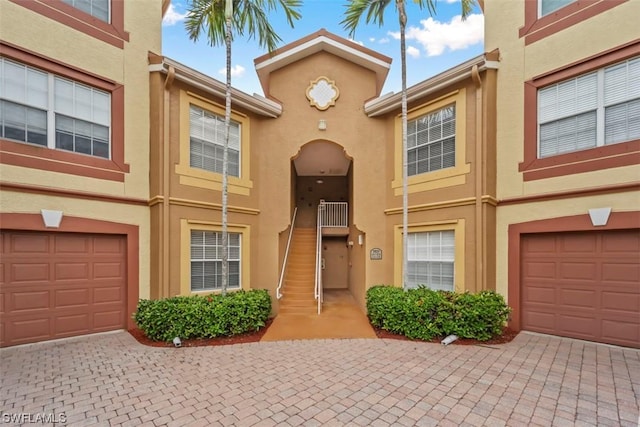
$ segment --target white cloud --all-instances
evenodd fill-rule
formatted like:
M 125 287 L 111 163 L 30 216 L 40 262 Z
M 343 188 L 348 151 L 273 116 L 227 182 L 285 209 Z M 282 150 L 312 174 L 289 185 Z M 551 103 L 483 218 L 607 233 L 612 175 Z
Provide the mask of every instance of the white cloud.
M 407 55 L 412 56 L 410 57 L 416 58 L 420 57 L 420 50 L 412 46 L 408 46 L 406 49 L 406 51 Z
M 358 41 L 353 39 L 349 39 L 350 41 L 355 43 L 361 46 L 364 46 L 364 43 L 362 41 Z
M 245 74 L 246 69 L 242 66 L 238 64 L 236 65 L 231 67 L 231 76 L 234 77 L 241 77 Z M 219 70 L 219 74 L 226 77 L 226 68 L 223 68 Z
M 179 22 L 184 20 L 186 16 L 186 13 L 182 14 L 176 11 L 173 5 L 174 4 L 170 4 L 163 18 L 162 24 L 166 26 L 172 26 Z
M 390 39 L 387 37 L 381 39 L 380 40 L 379 38 L 378 43 L 382 44 L 386 44 L 390 42 Z
M 430 17 L 428 19 L 419 21 L 423 27 L 409 27 L 406 32 L 406 40 L 414 40 L 421 44 L 426 51 L 428 56 L 438 56 L 444 53 L 447 49 L 451 51 L 466 49 L 468 47 L 483 41 L 484 29 L 484 17 L 480 14 L 470 14 L 464 22 L 460 15 L 454 16 L 450 22 L 444 22 L 437 21 Z M 396 39 L 400 38 L 399 32 L 389 32 L 389 34 Z
M 447 4 L 448 3 L 451 4 L 453 3 L 460 2 L 460 0 L 445 0 Z
M 369 40 L 372 44 L 373 43 L 377 40 L 373 37 L 370 37 Z

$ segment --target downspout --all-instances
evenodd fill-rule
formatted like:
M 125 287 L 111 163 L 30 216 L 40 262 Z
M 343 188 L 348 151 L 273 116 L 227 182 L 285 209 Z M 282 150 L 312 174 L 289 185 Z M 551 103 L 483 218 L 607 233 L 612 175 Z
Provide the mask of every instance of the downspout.
M 483 230 L 484 225 L 482 209 L 482 200 L 483 178 L 484 167 L 483 162 L 483 148 L 485 141 L 483 135 L 483 122 L 484 118 L 482 112 L 482 92 L 483 90 L 481 77 L 477 65 L 473 65 L 471 72 L 471 76 L 476 88 L 476 106 L 475 155 L 475 243 L 476 287 L 475 292 L 485 289 L 484 276 L 484 265 L 483 261 L 484 257 Z
M 163 98 L 163 206 L 162 237 L 162 281 L 163 297 L 170 297 L 170 282 L 169 278 L 170 270 L 170 163 L 171 165 L 170 155 L 170 90 L 175 77 L 175 68 L 169 65 L 166 79 L 164 83 Z

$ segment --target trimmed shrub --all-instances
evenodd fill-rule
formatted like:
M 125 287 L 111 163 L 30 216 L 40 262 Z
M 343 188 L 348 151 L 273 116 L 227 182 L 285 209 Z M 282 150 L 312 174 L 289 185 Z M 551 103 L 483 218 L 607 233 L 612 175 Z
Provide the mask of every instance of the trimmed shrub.
M 271 311 L 271 299 L 267 290 L 256 290 L 244 291 L 240 290 L 223 295 L 191 296 L 180 296 L 157 300 L 140 300 L 133 318 L 140 329 L 151 339 L 159 341 L 170 341 L 177 336 L 182 339 L 199 338 L 210 338 L 222 336 L 230 336 L 252 331 L 256 331 L 265 326 Z
M 374 286 L 367 291 L 366 300 L 367 314 L 373 326 L 414 339 L 428 340 L 453 334 L 463 338 L 471 338 L 485 341 L 500 334 L 511 310 L 506 304 L 502 296 L 492 291 L 483 291 L 477 294 L 436 291 L 423 287 L 406 290 L 391 286 Z

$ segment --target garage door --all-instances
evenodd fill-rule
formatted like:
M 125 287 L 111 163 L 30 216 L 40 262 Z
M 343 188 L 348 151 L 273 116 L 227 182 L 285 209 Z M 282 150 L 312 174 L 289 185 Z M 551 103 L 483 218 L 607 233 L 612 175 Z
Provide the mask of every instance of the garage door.
M 125 236 L 94 235 L 67 233 L 12 232 L 0 233 L 1 262 L 0 281 L 0 346 L 8 346 L 125 328 L 126 323 L 126 240 Z
M 524 235 L 522 239 L 521 295 L 522 329 L 550 334 L 640 348 L 640 230 L 611 231 L 538 234 Z

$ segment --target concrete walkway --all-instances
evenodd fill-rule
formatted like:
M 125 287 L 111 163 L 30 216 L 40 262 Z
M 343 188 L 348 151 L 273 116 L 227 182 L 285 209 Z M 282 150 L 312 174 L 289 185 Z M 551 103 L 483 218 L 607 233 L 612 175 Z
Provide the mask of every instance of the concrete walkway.
M 573 425 L 638 426 L 640 387 L 640 351 L 560 338 L 522 333 L 511 343 L 499 346 L 444 346 L 436 344 L 377 339 L 344 339 L 265 342 L 216 347 L 165 349 L 145 347 L 123 331 L 68 340 L 1 349 L 0 404 L 3 423 L 17 414 L 64 414 L 67 425 L 274 426 L 387 426 L 438 425 L 449 426 L 510 425 L 569 426 Z
M 366 314 L 362 311 L 349 291 L 345 290 L 329 290 L 325 291 L 321 314 L 297 315 L 281 314 L 277 315 L 262 339 L 262 341 L 274 341 L 308 339 L 355 338 L 376 338 L 376 334 L 372 328 Z

